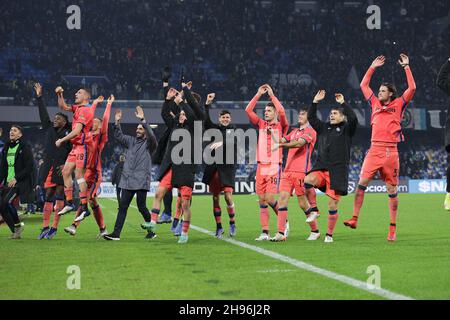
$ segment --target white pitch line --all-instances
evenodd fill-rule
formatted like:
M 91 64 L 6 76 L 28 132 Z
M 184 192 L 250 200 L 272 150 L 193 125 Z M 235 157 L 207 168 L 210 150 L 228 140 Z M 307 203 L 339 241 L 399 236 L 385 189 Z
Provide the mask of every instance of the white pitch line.
M 345 284 L 370 293 L 391 300 L 414 300 L 414 298 L 403 295 L 381 288 L 369 288 L 367 283 L 356 279 L 327 270 L 281 254 L 239 241 L 224 236 L 221 240 L 229 243 L 261 254 L 266 256 L 292 265 L 300 269 L 315 273 L 333 280 L 335 280 Z M 199 232 L 215 237 L 215 233 L 197 226 L 191 225 L 190 228 Z M 135 205 L 129 205 L 134 208 L 138 209 Z M 110 199 L 112 201 L 118 201 Z

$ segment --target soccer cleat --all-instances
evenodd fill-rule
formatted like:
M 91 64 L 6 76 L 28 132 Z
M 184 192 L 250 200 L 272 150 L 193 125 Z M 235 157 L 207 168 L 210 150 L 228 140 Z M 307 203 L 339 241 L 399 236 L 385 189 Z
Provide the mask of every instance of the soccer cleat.
M 100 229 L 99 232 L 98 236 L 97 234 L 97 239 L 99 239 L 108 234 L 107 230 L 106 229 L 105 227 L 104 229 Z
M 355 229 L 357 228 L 357 224 L 358 220 L 354 218 L 352 218 L 347 220 L 346 220 L 343 222 L 345 226 L 352 228 L 350 229 Z
M 388 235 L 387 239 L 389 242 L 393 242 L 396 241 L 396 227 L 394 226 L 390 226 Z
M 306 223 L 311 224 L 309 223 L 313 223 L 319 216 L 320 218 L 320 213 L 315 211 L 311 212 L 313 213 L 310 213 L 306 220 Z
M 285 230 L 285 232 L 284 233 L 286 238 L 288 237 L 290 229 L 289 223 L 286 219 Z
M 151 227 L 151 222 L 145 222 L 141 224 L 141 228 L 145 230 L 149 231 Z
M 57 231 L 57 229 L 52 227 L 45 237 L 45 239 L 49 239 L 50 240 L 56 235 Z
M 261 234 L 257 239 L 256 237 L 255 241 L 269 241 L 270 239 L 269 235 L 266 233 L 261 233 Z
M 50 228 L 49 227 L 45 227 L 41 229 L 41 233 L 39 235 L 37 239 L 39 240 L 43 239 L 50 230 Z
M 179 220 L 175 220 L 175 218 L 172 223 L 171 230 L 172 233 L 174 233 L 179 222 Z
M 450 195 L 448 194 L 447 194 L 445 199 L 444 206 L 445 210 L 450 211 Z
M 22 221 L 20 224 L 14 227 L 14 233 L 11 235 L 11 239 L 21 239 L 21 235 L 24 230 L 24 227 L 25 225 Z
M 181 236 L 182 232 L 182 230 L 183 220 L 180 220 L 176 228 L 175 227 L 174 235 L 177 236 Z
M 320 233 L 318 232 L 311 232 L 308 238 L 307 237 L 307 241 L 314 241 L 319 239 L 320 237 Z
M 158 224 L 167 224 L 172 222 L 172 216 L 167 214 L 164 211 L 161 216 L 158 218 L 157 223 Z
M 111 234 L 107 234 L 103 236 L 104 239 L 110 241 L 119 241 L 120 239 L 121 238 L 113 233 Z
M 178 244 L 184 244 L 188 242 L 188 235 L 186 234 L 181 234 L 181 235 L 178 241 Z
M 58 215 L 61 216 L 66 214 L 74 210 L 75 209 L 73 205 L 69 204 L 65 206 L 62 210 L 58 212 Z M 55 210 L 56 212 L 56 204 L 54 208 Z
M 153 239 L 157 237 L 157 234 L 153 232 L 149 231 L 151 232 L 148 232 L 145 238 L 148 239 Z
M 65 228 L 64 227 L 64 231 L 67 233 L 68 233 L 73 236 L 76 235 L 76 227 L 73 225 L 70 226 Z
M 221 239 L 223 235 L 224 231 L 224 229 L 222 228 L 218 229 L 217 228 L 215 236 L 217 239 Z
M 82 210 L 82 211 L 79 216 L 74 219 L 75 222 L 79 222 L 83 221 L 86 217 L 90 216 L 90 212 L 87 208 L 87 207 L 83 209 Z
M 236 228 L 235 224 L 232 224 L 231 223 L 230 228 L 229 232 L 231 237 L 235 237 L 236 235 Z
M 324 241 L 326 243 L 332 243 L 333 241 L 333 237 L 327 234 Z
M 277 233 L 274 237 L 270 238 L 270 241 L 273 242 L 282 242 L 286 241 L 286 236 L 280 233 Z

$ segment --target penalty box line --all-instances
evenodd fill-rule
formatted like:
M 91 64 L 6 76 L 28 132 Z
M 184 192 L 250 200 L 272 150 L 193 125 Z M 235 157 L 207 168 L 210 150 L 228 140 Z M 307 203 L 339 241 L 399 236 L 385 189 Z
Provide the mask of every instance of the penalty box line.
M 236 246 L 253 251 L 276 260 L 289 264 L 299 269 L 305 270 L 342 283 L 353 287 L 390 300 L 414 300 L 414 298 L 396 293 L 382 288 L 369 288 L 368 284 L 365 282 L 318 267 L 313 265 L 266 249 L 230 238 L 223 236 L 221 240 Z M 197 226 L 191 224 L 190 228 L 196 231 L 210 236 L 215 237 L 215 233 Z M 135 205 L 129 205 L 134 208 L 138 209 Z M 117 202 L 114 198 L 109 200 Z

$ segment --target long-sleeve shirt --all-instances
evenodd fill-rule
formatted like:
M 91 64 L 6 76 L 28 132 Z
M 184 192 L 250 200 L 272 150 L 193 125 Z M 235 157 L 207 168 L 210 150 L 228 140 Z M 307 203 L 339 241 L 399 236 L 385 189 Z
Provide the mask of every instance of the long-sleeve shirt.
M 272 135 L 268 130 L 269 126 L 275 133 L 279 140 L 288 133 L 289 125 L 284 108 L 280 102 L 275 96 L 271 96 L 271 99 L 279 116 L 279 121 L 268 122 L 258 117 L 258 115 L 253 111 L 260 97 L 256 94 L 245 109 L 250 121 L 259 131 L 257 150 L 257 163 L 268 164 L 282 163 L 282 157 L 283 153 L 281 148 L 277 151 L 271 152 L 273 143 Z
M 372 114 L 371 118 L 372 134 L 371 143 L 394 144 L 405 140 L 404 139 L 401 129 L 401 122 L 407 106 L 412 99 L 416 90 L 416 85 L 410 68 L 408 65 L 405 70 L 408 86 L 407 90 L 403 93 L 401 97 L 395 99 L 387 104 L 382 104 L 378 98 L 374 94 L 372 90 L 369 86 L 371 79 L 375 69 L 371 67 L 368 70 L 361 83 L 361 89 L 365 98 L 368 102 L 371 108 Z

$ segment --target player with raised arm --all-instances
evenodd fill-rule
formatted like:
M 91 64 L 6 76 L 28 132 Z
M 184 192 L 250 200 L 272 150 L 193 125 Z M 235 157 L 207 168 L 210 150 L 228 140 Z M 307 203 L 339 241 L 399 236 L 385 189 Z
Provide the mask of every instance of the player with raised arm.
M 329 243 L 333 242 L 333 233 L 338 217 L 338 204 L 341 197 L 348 194 L 348 170 L 350 159 L 350 150 L 352 143 L 352 139 L 355 134 L 358 123 L 357 117 L 353 110 L 346 104 L 343 95 L 338 93 L 335 94 L 335 100 L 341 105 L 338 107 L 333 107 L 330 113 L 329 121 L 325 122 L 318 119 L 317 114 L 317 104 L 324 99 L 326 94 L 325 90 L 320 90 L 316 95 L 308 112 L 308 118 L 309 122 L 318 135 L 318 158 L 313 168 L 307 175 L 305 179 L 305 189 L 317 188 L 326 194 L 329 198 L 328 208 L 329 212 L 328 219 L 328 229 L 324 242 Z
M 221 134 L 221 141 L 216 141 L 210 147 L 214 156 L 217 149 L 221 148 L 222 162 L 206 165 L 203 177 L 203 183 L 209 186 L 209 190 L 213 195 L 213 212 L 216 223 L 216 237 L 221 238 L 224 232 L 221 221 L 222 211 L 220 205 L 220 194 L 224 191 L 224 198 L 227 205 L 227 210 L 229 217 L 229 233 L 233 238 L 236 234 L 235 211 L 235 207 L 232 196 L 235 184 L 236 162 L 237 151 L 233 133 L 235 128 L 231 123 L 231 113 L 227 110 L 222 110 L 219 115 L 218 124 L 213 123 L 210 117 L 210 108 L 215 98 L 215 93 L 208 94 L 205 106 L 205 130 L 212 129 L 220 130 Z M 227 154 L 234 154 L 233 163 L 228 163 L 227 159 Z
M 305 108 L 300 108 L 298 115 L 298 127 L 292 130 L 289 134 L 278 141 L 275 133 L 272 138 L 276 142 L 272 148 L 272 151 L 276 151 L 279 147 L 289 149 L 285 167 L 282 173 L 280 184 L 280 196 L 278 202 L 279 206 L 278 213 L 278 233 L 270 240 L 275 242 L 286 241 L 285 233 L 285 222 L 288 218 L 288 204 L 294 190 L 298 200 L 299 205 L 305 214 L 310 225 L 311 232 L 307 240 L 315 240 L 319 239 L 320 235 L 316 220 L 318 208 L 311 207 L 306 196 L 304 181 L 306 174 L 311 168 L 311 158 L 316 140 L 316 133 L 308 121 L 308 110 Z
M 89 134 L 92 127 L 95 111 L 97 104 L 103 102 L 104 98 L 100 96 L 90 106 L 89 102 L 91 95 L 87 89 L 79 89 L 75 95 L 75 104 L 71 106 L 66 105 L 63 95 L 63 88 L 57 87 L 55 90 L 58 100 L 58 105 L 62 110 L 73 112 L 72 130 L 66 137 L 56 140 L 55 145 L 60 148 L 64 143 L 70 141 L 73 146 L 62 171 L 64 182 L 64 188 L 67 204 L 62 210 L 58 212 L 58 215 L 63 215 L 74 210 L 73 199 L 73 188 L 72 173 L 75 172 L 75 176 L 79 189 L 80 201 L 82 208 L 82 212 L 84 216 L 89 215 L 87 204 L 87 185 L 84 177 L 86 169 L 88 157 L 88 146 L 91 142 Z
M 288 133 L 289 125 L 283 106 L 274 94 L 272 88 L 267 84 L 260 87 L 255 95 L 246 108 L 246 112 L 251 122 L 259 131 L 257 153 L 256 192 L 259 198 L 260 214 L 260 219 L 262 230 L 261 235 L 254 240 L 259 241 L 266 241 L 270 240 L 269 231 L 269 215 L 268 204 L 278 215 L 278 204 L 275 200 L 275 195 L 278 194 L 278 186 L 280 175 L 282 159 L 282 149 L 272 153 L 273 138 L 272 137 L 273 131 L 279 140 Z M 267 93 L 272 101 L 265 106 L 264 119 L 259 118 L 254 109 L 260 98 Z M 285 236 L 288 228 L 287 221 L 286 225 Z
M 375 59 L 361 82 L 361 89 L 365 98 L 368 102 L 371 108 L 371 123 L 372 129 L 371 146 L 364 160 L 357 189 L 355 195 L 353 215 L 351 219 L 344 221 L 345 225 L 353 229 L 357 227 L 358 218 L 363 204 L 365 190 L 378 171 L 386 185 L 389 198 L 390 224 L 387 241 L 396 241 L 396 230 L 398 203 L 398 196 L 399 156 L 397 146 L 398 142 L 405 141 L 401 130 L 401 122 L 407 106 L 411 101 L 416 90 L 416 85 L 409 64 L 409 57 L 402 53 L 398 62 L 405 71 L 408 87 L 406 91 L 399 97 L 397 97 L 397 91 L 394 85 L 389 83 L 383 83 L 379 89 L 377 97 L 369 86 L 372 76 L 376 69 L 384 65 L 386 60 L 385 56 L 380 56 Z
M 94 118 L 92 129 L 90 133 L 92 142 L 89 146 L 88 155 L 88 160 L 85 178 L 88 188 L 88 199 L 90 206 L 93 211 L 94 217 L 100 230 L 99 237 L 107 234 L 106 228 L 101 208 L 97 201 L 97 194 L 102 182 L 102 173 L 101 154 L 108 140 L 108 131 L 111 108 L 115 99 L 112 94 L 107 101 L 107 105 L 102 118 Z M 80 223 L 86 216 L 82 214 L 81 208 L 79 208 L 76 217 L 71 226 L 65 228 L 64 231 L 75 236 L 76 230 Z
M 64 181 L 62 175 L 62 170 L 72 147 L 70 143 L 66 143 L 60 148 L 56 148 L 55 144 L 56 140 L 64 137 L 70 133 L 70 126 L 66 115 L 60 112 L 55 115 L 51 122 L 43 97 L 43 89 L 40 83 L 35 83 L 34 88 L 36 93 L 40 119 L 42 127 L 45 132 L 46 147 L 45 147 L 43 167 L 40 171 L 42 181 L 44 181 L 45 195 L 45 203 L 43 209 L 43 224 L 38 239 L 51 239 L 56 235 L 60 217 L 59 215 L 55 214 L 51 228 L 50 225 L 50 220 L 54 205 L 56 201 L 56 213 L 64 207 Z

